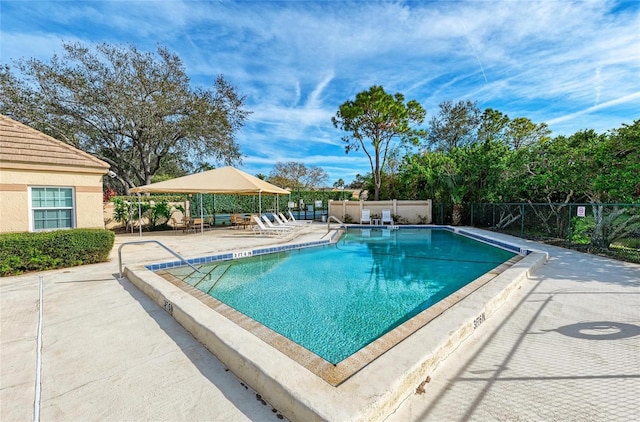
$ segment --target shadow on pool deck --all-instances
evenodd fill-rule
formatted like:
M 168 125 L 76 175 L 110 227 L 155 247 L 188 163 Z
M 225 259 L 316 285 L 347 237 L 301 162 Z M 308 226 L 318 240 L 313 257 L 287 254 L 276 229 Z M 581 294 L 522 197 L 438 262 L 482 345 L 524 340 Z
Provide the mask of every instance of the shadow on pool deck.
M 138 289 L 126 279 L 120 279 L 119 281 L 125 291 L 130 294 L 133 299 L 137 301 L 157 324 L 175 343 L 200 373 L 204 377 L 221 392 L 228 401 L 234 404 L 240 412 L 250 419 L 263 417 L 261 412 L 256 413 L 255 402 L 260 400 L 256 399 L 254 391 L 228 371 L 213 355 L 211 359 L 202 359 L 201 350 L 194 348 L 193 338 L 177 335 L 176 330 L 181 332 L 184 330 L 177 322 L 161 309 L 146 295 Z M 268 405 L 266 409 L 271 411 L 275 417 L 281 416 L 279 412 Z M 261 403 L 264 407 L 267 403 Z
M 640 298 L 640 266 L 538 244 L 539 249 L 547 250 L 552 257 L 547 264 L 536 272 L 529 285 L 520 292 L 519 298 L 502 308 L 503 317 L 496 318 L 485 326 L 485 336 L 477 336 L 449 357 L 434 375 L 423 396 L 417 395 L 406 401 L 388 421 L 419 420 L 633 420 L 640 411 L 640 403 L 636 398 L 640 393 L 640 319 L 637 309 Z
M 39 275 L 44 278 L 42 370 L 40 416 L 41 420 L 279 420 L 272 408 L 263 403 L 164 311 L 125 279 L 119 282 L 113 277 L 118 268 L 117 251 L 112 262 L 0 279 L 1 334 L 0 339 L 0 421 L 33 420 L 34 407 L 38 288 Z M 477 420 L 633 420 L 640 411 L 640 342 L 633 329 L 640 324 L 638 305 L 640 298 L 640 266 L 490 233 L 488 235 L 549 252 L 551 258 L 498 313 L 438 367 L 424 387 L 425 393 L 411 395 L 386 421 Z M 261 244 L 265 240 L 213 232 L 201 234 L 153 236 L 145 233 L 144 238 L 159 238 L 187 257 L 237 248 L 236 239 Z M 170 259 L 160 248 L 132 246 L 123 253 L 125 264 Z M 631 334 L 594 342 L 588 335 L 611 335 L 617 329 Z M 137 236 L 118 236 L 117 242 L 135 240 Z M 611 327 L 596 324 L 610 321 Z

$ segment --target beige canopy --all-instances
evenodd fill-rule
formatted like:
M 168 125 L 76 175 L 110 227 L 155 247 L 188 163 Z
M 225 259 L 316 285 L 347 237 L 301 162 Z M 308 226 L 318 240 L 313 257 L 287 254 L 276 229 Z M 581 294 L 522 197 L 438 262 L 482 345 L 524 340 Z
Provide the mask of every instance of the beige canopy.
M 259 206 L 259 212 L 262 213 L 261 195 L 266 194 L 274 195 L 283 194 L 289 195 L 290 192 L 230 166 L 220 168 L 207 171 L 134 188 L 129 191 L 133 193 L 181 193 L 257 195 L 260 197 Z M 200 205 L 201 217 L 203 217 L 202 197 L 200 195 Z M 201 218 L 201 233 L 205 232 L 203 218 Z
M 220 168 L 207 171 L 147 185 L 141 186 L 131 189 L 131 193 L 198 193 L 221 194 L 244 194 L 249 195 L 274 194 L 290 194 L 290 192 L 230 166 Z

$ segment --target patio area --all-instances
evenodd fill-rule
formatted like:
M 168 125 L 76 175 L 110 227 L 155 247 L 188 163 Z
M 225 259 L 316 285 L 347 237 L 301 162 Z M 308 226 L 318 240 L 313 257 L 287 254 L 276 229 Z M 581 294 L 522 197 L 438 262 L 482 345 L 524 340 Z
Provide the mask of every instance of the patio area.
M 118 279 L 118 248 L 123 242 L 140 240 L 138 234 L 117 235 L 111 262 L 0 279 L 1 336 L 0 363 L 0 418 L 4 421 L 34 420 L 34 409 L 40 413 L 40 420 L 172 420 L 257 421 L 280 420 L 284 417 L 235 376 L 161 308 L 126 279 Z M 632 420 L 640 411 L 637 398 L 640 393 L 640 266 L 495 234 L 488 235 L 549 253 L 549 262 L 537 270 L 502 308 L 441 364 L 393 414 L 386 421 L 495 420 Z M 249 230 L 213 229 L 203 233 L 143 233 L 142 240 L 158 240 L 187 258 L 259 246 L 320 240 L 326 235 L 326 224 L 316 224 L 304 231 L 278 238 L 256 237 Z M 124 266 L 174 259 L 157 245 L 126 245 L 122 252 Z M 40 385 L 36 389 L 39 277 L 43 279 L 42 367 Z M 38 392 L 39 407 L 33 405 Z

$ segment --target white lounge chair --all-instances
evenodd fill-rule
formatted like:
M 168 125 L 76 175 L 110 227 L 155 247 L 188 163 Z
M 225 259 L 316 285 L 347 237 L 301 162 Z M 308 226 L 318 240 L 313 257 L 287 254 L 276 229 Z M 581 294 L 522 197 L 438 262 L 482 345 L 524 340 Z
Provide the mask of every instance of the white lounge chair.
M 302 220 L 296 220 L 290 210 L 288 211 L 289 217 L 288 221 L 291 222 L 293 222 L 305 224 L 310 224 L 311 222 L 312 221 Z
M 370 224 L 372 223 L 369 209 L 363 209 L 361 214 L 360 223 L 361 224 L 367 223 Z
M 278 213 L 279 221 L 281 221 L 286 224 L 295 225 L 304 225 L 311 224 L 311 221 L 303 220 L 297 220 L 293 219 L 293 216 L 291 215 L 292 219 L 287 219 L 285 215 L 281 213 Z M 275 218 L 275 213 L 274 216 Z
M 388 223 L 393 226 L 394 225 L 394 221 L 391 215 L 391 211 L 389 210 L 382 210 L 382 214 L 381 223 L 383 225 L 386 223 Z
M 392 226 L 395 224 L 391 215 L 391 211 L 389 210 L 382 210 L 382 214 L 381 223 L 383 226 L 385 223 L 389 223 Z
M 302 224 L 296 224 L 296 222 L 289 222 L 285 220 L 287 219 L 282 219 L 278 214 L 274 213 L 272 213 L 274 220 L 274 226 L 279 227 L 280 227 L 301 228 Z
M 271 221 L 266 215 L 262 215 L 262 218 L 267 228 L 282 229 L 280 230 L 286 231 L 290 231 L 295 229 L 294 227 L 282 225 L 275 226 Z
M 286 231 L 280 228 L 276 228 L 266 227 L 263 223 L 261 219 L 256 215 L 252 217 L 256 224 L 253 227 L 253 231 L 255 234 L 266 235 L 281 235 L 286 233 Z

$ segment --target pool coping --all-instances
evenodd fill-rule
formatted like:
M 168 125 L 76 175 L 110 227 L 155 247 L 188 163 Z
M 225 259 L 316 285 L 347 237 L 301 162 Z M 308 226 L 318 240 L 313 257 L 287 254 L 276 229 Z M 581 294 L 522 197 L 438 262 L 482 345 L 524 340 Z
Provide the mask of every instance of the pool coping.
M 372 420 L 381 419 L 392 411 L 423 382 L 439 363 L 500 307 L 528 276 L 533 271 L 547 260 L 547 254 L 528 250 L 485 236 L 472 234 L 474 238 L 494 245 L 498 242 L 507 246 L 510 251 L 520 250 L 521 259 L 490 279 L 475 287 L 470 295 L 459 299 L 452 306 L 444 306 L 421 327 L 335 386 L 318 377 L 303 364 L 298 364 L 286 354 L 268 346 L 256 335 L 242 329 L 226 317 L 211 310 L 205 303 L 141 265 L 124 269 L 129 279 L 168 312 L 200 341 L 236 375 L 262 395 L 264 399 L 290 419 L 297 420 Z M 328 243 L 321 241 L 263 249 L 287 250 Z M 469 233 L 462 229 L 445 227 L 446 230 Z M 444 228 L 441 226 L 417 226 L 413 228 Z
M 314 353 L 213 297 L 167 272 L 160 270 L 156 273 L 177 287 L 197 298 L 203 303 L 216 312 L 224 316 L 289 357 L 334 387 L 339 385 L 358 372 L 412 334 L 436 318 L 448 309 L 522 259 L 522 255 L 515 256 L 485 273 L 458 290 L 371 342 L 337 364 L 333 364 Z

